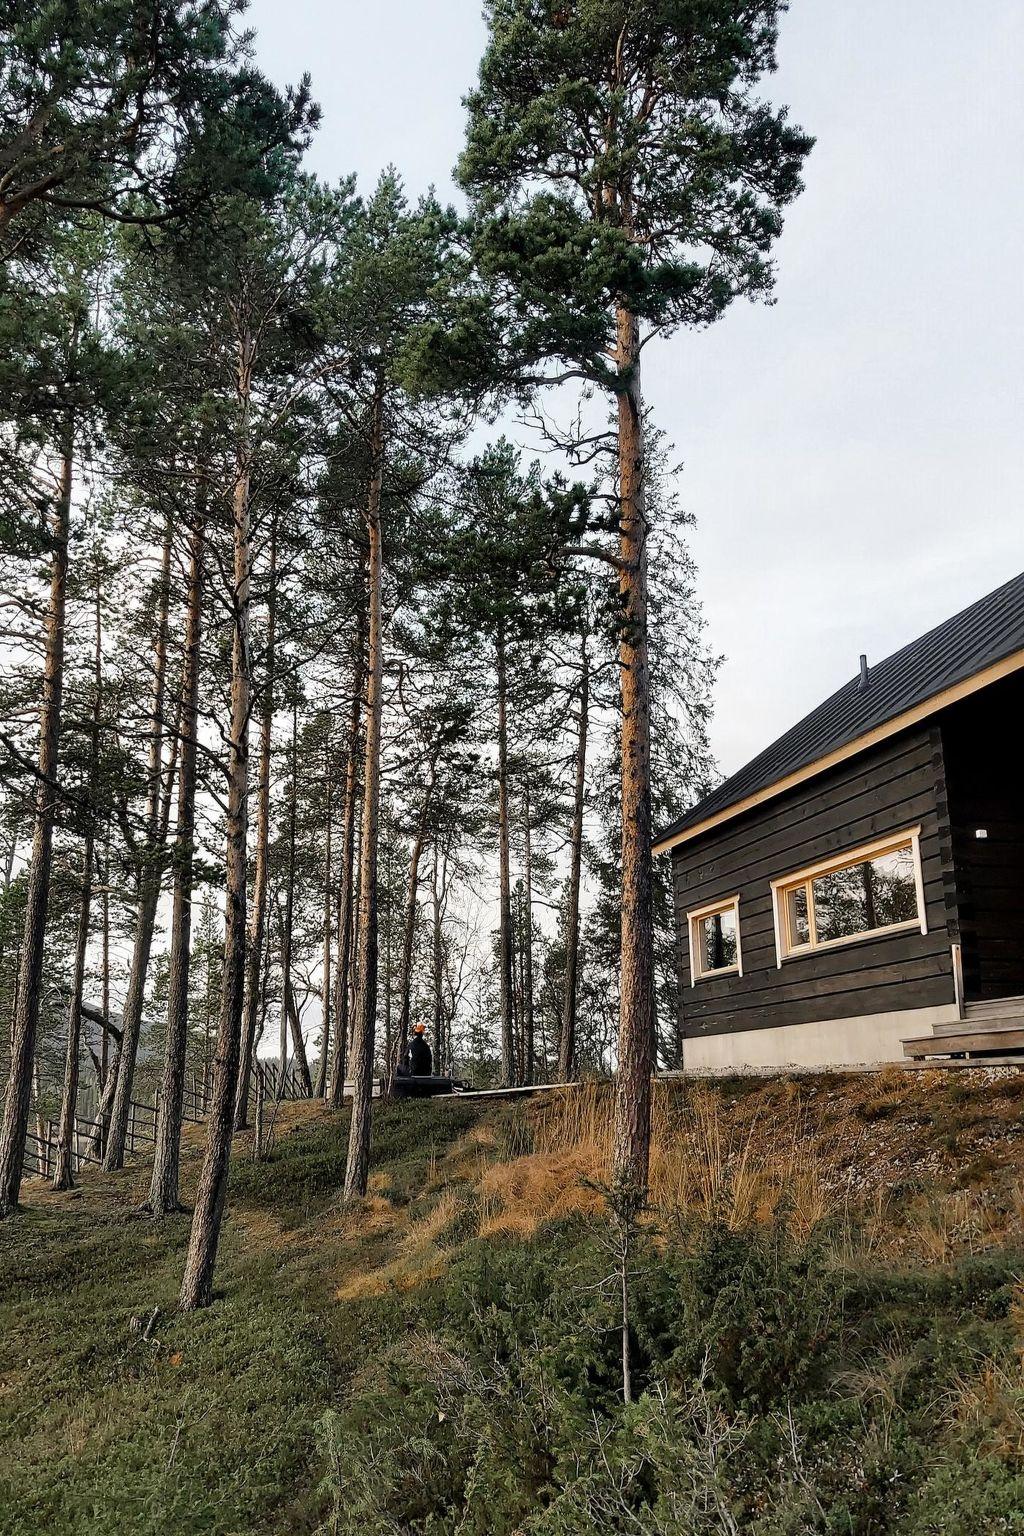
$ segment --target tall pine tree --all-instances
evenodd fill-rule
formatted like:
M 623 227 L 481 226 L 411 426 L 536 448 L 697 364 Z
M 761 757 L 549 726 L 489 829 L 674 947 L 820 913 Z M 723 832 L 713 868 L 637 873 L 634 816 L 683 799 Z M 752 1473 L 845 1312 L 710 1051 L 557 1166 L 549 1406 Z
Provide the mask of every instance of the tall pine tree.
M 573 378 L 607 393 L 615 416 L 614 502 L 605 530 L 616 542 L 600 554 L 616 571 L 621 689 L 621 973 L 615 1179 L 642 1195 L 648 1172 L 654 993 L 652 894 L 646 470 L 641 372 L 643 350 L 653 337 L 715 320 L 736 296 L 768 297 L 773 283 L 770 249 L 780 232 L 782 208 L 801 190 L 800 171 L 812 140 L 755 93 L 760 78 L 775 67 L 780 0 L 488 0 L 489 37 L 476 88 L 468 97 L 469 127 L 458 176 L 473 199 L 478 265 L 487 283 L 496 370 L 524 387 Z

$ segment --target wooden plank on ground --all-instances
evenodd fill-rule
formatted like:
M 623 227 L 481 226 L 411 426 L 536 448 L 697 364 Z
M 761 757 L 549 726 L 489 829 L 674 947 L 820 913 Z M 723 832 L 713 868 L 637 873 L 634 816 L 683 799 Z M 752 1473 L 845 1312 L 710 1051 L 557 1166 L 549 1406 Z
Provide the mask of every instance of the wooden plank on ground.
M 458 1091 L 450 1095 L 438 1095 L 439 1098 L 457 1098 L 461 1101 L 468 1099 L 489 1099 L 525 1097 L 533 1094 L 574 1087 L 578 1087 L 579 1083 L 564 1083 L 521 1085 L 494 1089 Z

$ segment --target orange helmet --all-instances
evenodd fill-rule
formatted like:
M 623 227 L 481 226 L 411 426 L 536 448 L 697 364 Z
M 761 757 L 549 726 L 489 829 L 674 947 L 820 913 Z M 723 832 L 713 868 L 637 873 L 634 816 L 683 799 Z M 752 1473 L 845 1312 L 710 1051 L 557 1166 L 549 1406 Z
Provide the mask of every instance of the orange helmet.
M 414 1026 L 414 1033 L 419 1034 L 425 1033 L 426 1025 L 419 1023 Z

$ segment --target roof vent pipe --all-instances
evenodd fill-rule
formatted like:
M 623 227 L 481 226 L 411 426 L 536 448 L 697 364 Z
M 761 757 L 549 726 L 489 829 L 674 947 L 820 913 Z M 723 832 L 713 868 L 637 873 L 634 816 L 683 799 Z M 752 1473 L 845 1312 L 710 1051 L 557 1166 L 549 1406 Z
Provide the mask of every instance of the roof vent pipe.
M 866 654 L 861 654 L 859 660 L 860 665 L 859 690 L 864 691 L 868 688 L 869 678 L 868 664 Z

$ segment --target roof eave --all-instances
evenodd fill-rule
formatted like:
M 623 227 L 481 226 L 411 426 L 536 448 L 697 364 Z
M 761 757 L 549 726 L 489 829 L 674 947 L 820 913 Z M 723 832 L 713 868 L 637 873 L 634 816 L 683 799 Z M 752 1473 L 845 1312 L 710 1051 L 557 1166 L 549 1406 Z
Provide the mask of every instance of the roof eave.
M 943 709 L 1024 668 L 1024 649 L 1020 649 L 922 701 L 918 704 L 831 751 L 700 821 L 664 835 L 653 843 L 652 852 L 658 855 L 697 837 L 795 787 L 926 719 Z

